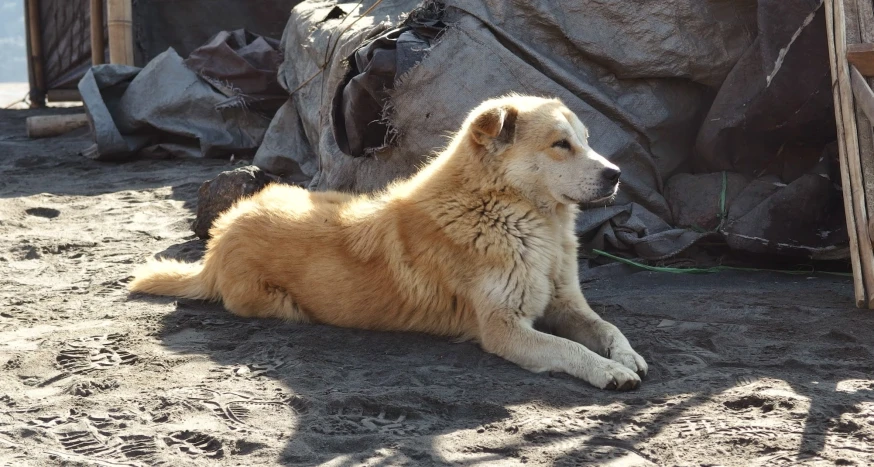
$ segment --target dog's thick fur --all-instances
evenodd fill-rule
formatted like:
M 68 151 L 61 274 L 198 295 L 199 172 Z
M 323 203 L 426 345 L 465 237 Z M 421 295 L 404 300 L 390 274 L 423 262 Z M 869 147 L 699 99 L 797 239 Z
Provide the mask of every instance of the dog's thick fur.
M 483 348 L 533 371 L 563 371 L 601 388 L 629 389 L 637 386 L 648 367 L 616 327 L 604 321 L 588 306 L 578 283 L 577 244 L 574 228 L 579 203 L 602 201 L 613 196 L 618 188 L 619 169 L 589 148 L 587 130 L 576 116 L 559 101 L 514 95 L 484 102 L 472 112 L 448 147 L 413 177 L 394 184 L 379 194 L 358 196 L 334 192 L 311 192 L 295 187 L 274 184 L 235 205 L 216 220 L 202 265 L 163 260 L 151 262 L 137 270 L 130 291 L 222 301 L 227 309 L 241 316 L 277 318 L 375 330 L 417 331 L 479 340 Z

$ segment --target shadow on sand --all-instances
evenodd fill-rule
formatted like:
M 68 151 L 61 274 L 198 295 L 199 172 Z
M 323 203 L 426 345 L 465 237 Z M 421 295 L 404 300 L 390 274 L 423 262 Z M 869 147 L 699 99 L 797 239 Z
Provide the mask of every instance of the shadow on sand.
M 287 443 L 279 461 L 284 465 L 305 465 L 330 461 L 331 465 L 423 465 L 440 464 L 475 465 L 510 459 L 566 465 L 620 461 L 632 464 L 674 464 L 701 459 L 752 459 L 769 464 L 841 459 L 841 452 L 874 457 L 870 427 L 859 421 L 871 416 L 872 366 L 874 315 L 838 305 L 851 303 L 851 289 L 844 278 L 724 273 L 707 277 L 631 272 L 621 267 L 605 267 L 605 277 L 585 282 L 592 306 L 620 327 L 650 364 L 651 372 L 640 390 L 624 393 L 600 391 L 565 375 L 533 374 L 480 350 L 474 343 L 458 343 L 419 334 L 380 333 L 234 317 L 217 304 L 179 299 L 174 312 L 163 317 L 158 335 L 166 349 L 182 354 L 206 356 L 222 369 L 212 381 L 203 381 L 203 394 L 219 394 L 225 386 L 257 393 L 268 379 L 281 384 L 283 408 L 266 415 L 238 410 L 240 419 L 255 431 L 270 426 Z M 199 242 L 187 242 L 157 255 L 196 260 L 204 251 Z M 167 304 L 169 299 L 137 296 L 133 298 Z

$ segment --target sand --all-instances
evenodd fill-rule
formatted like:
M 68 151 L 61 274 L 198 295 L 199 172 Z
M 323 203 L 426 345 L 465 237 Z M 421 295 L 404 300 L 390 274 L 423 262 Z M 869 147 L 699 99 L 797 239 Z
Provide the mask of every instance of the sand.
M 227 161 L 183 160 L 102 164 L 77 155 L 89 142 L 83 133 L 33 142 L 24 137 L 24 118 L 34 111 L 4 111 L 0 117 L 0 466 L 84 465 L 582 465 L 869 465 L 874 463 L 874 313 L 853 309 L 851 281 L 843 277 L 742 273 L 693 276 L 643 272 L 614 264 L 583 271 L 581 281 L 593 307 L 619 326 L 650 365 L 651 373 L 639 390 L 626 393 L 600 391 L 563 374 L 531 374 L 470 344 L 421 335 L 367 332 L 233 317 L 214 303 L 128 295 L 124 288 L 133 266 L 156 254 L 196 260 L 204 246 L 190 231 L 199 183 L 233 166 Z

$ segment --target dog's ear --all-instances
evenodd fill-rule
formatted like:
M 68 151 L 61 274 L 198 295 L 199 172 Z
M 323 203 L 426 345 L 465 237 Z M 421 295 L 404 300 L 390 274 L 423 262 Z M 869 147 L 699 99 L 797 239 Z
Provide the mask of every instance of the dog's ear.
M 476 116 L 470 126 L 470 134 L 474 142 L 481 146 L 493 149 L 497 149 L 515 142 L 516 130 L 516 122 L 518 114 L 518 110 L 514 107 L 510 106 L 502 106 L 488 109 Z

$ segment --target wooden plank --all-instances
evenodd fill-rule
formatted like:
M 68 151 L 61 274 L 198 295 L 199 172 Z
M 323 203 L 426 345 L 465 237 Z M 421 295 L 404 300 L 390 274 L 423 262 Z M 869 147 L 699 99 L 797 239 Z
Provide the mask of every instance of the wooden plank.
M 865 308 L 874 308 L 874 251 L 868 226 L 868 211 L 864 181 L 863 154 L 874 155 L 874 142 L 868 129 L 870 125 L 862 112 L 858 110 L 853 99 L 848 62 L 841 59 L 837 64 L 839 88 L 843 107 L 843 115 L 846 120 L 849 116 L 849 124 L 845 126 L 848 143 L 848 163 L 850 184 L 853 191 L 853 205 L 862 275 L 866 296 Z M 849 34 L 855 42 L 860 39 L 856 0 L 844 0 L 836 2 L 834 13 L 835 29 L 834 41 L 837 57 L 845 57 Z M 865 132 L 860 134 L 857 120 L 863 120 Z M 852 21 L 849 27 L 847 23 L 848 18 Z M 845 13 L 848 9 L 850 14 Z
M 849 148 L 848 123 L 849 117 L 845 119 L 843 107 L 843 101 L 839 83 L 839 64 L 845 56 L 837 46 L 836 42 L 836 30 L 845 27 L 842 18 L 839 24 L 836 20 L 836 5 L 842 4 L 842 0 L 825 0 L 827 33 L 834 102 L 835 116 L 838 133 L 839 157 L 845 211 L 850 248 L 855 298 L 857 307 L 862 307 L 868 304 L 860 259 L 859 241 L 857 232 L 853 199 L 854 191 L 850 184 L 848 154 L 853 148 Z M 855 127 L 851 133 L 855 141 Z
M 109 39 L 110 64 L 134 65 L 133 35 L 132 28 L 132 11 L 131 0 L 107 0 L 107 23 Z
M 870 122 L 874 121 L 874 93 L 867 81 L 858 70 L 855 66 L 851 66 L 851 82 L 853 93 L 856 103 Z
M 871 0 L 857 0 L 857 7 L 860 29 L 860 42 L 864 44 L 870 44 L 874 43 L 874 2 Z
M 859 152 L 862 171 L 862 184 L 864 192 L 864 203 L 866 207 L 866 212 L 869 217 L 874 213 L 874 128 L 872 124 L 873 120 L 864 113 L 863 102 L 855 98 L 855 111 L 859 143 Z M 863 41 L 864 37 L 872 35 L 867 29 L 874 26 L 874 13 L 871 0 L 844 0 L 845 10 L 845 20 L 847 28 L 846 39 L 848 43 L 855 44 Z M 851 71 L 851 88 L 858 85 L 853 83 L 854 79 Z M 869 294 L 874 296 L 874 291 L 868 290 Z M 865 219 L 866 226 L 869 221 Z
M 81 95 L 77 89 L 51 89 L 47 92 L 46 96 L 49 102 L 77 102 L 82 101 Z
M 35 97 L 40 101 L 32 100 L 33 107 L 43 107 L 45 104 L 44 99 L 44 95 L 46 91 L 42 37 L 39 0 L 27 0 L 26 6 L 27 20 L 28 42 L 30 70 L 32 78 L 32 87 L 37 90 L 36 96 L 31 92 L 32 99 Z
M 846 60 L 836 60 L 837 84 L 844 122 L 844 136 L 846 140 L 846 157 L 849 183 L 852 195 L 853 218 L 857 236 L 858 252 L 861 266 L 863 283 L 866 292 L 865 307 L 870 308 L 874 305 L 871 300 L 874 293 L 874 253 L 868 228 L 868 218 L 865 197 L 863 174 L 860 156 L 860 149 L 854 103 L 850 81 L 849 66 Z M 834 36 L 835 58 L 846 57 L 848 27 L 846 23 L 845 5 L 849 3 L 855 9 L 855 0 L 834 1 Z
M 874 44 L 850 43 L 852 44 L 847 44 L 847 50 L 846 57 L 850 64 L 854 66 L 865 76 L 874 76 Z
M 105 43 L 104 20 L 104 4 L 103 0 L 90 0 L 90 27 L 92 59 L 92 65 L 98 65 L 105 63 Z

